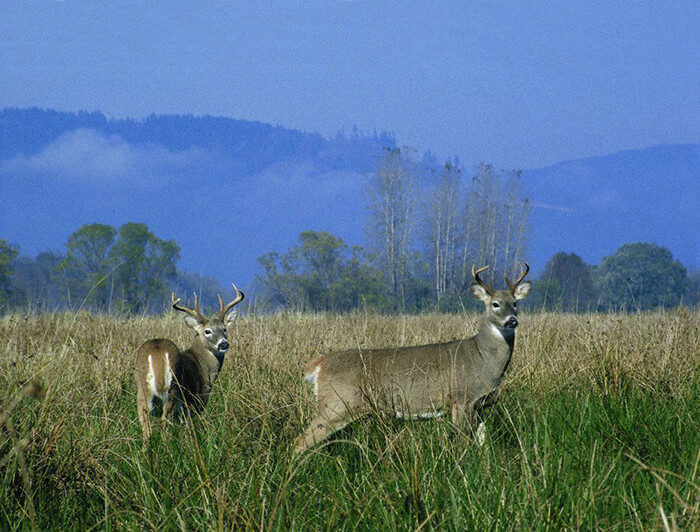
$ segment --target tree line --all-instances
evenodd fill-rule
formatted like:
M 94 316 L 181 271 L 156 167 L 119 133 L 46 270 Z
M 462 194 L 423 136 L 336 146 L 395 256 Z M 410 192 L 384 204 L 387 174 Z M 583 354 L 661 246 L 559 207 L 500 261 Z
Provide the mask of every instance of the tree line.
M 365 224 L 367 247 L 348 246 L 341 238 L 323 231 L 301 231 L 297 244 L 283 253 L 273 251 L 258 258 L 259 270 L 252 291 L 260 309 L 323 312 L 345 312 L 360 308 L 383 312 L 457 311 L 476 306 L 469 290 L 472 266 L 490 265 L 483 278 L 500 285 L 504 274 L 515 278 L 519 261 L 526 261 L 530 208 L 518 171 L 502 171 L 482 163 L 466 181 L 458 160 L 439 165 L 431 160 L 417 160 L 412 149 L 389 148 L 379 160 L 365 194 L 367 213 Z M 216 280 L 178 270 L 180 248 L 174 241 L 158 238 L 142 223 L 127 223 L 118 228 L 96 223 L 81 227 L 65 242 L 65 253 L 44 252 L 33 259 L 18 256 L 18 249 L 0 238 L 0 312 L 15 309 L 64 309 L 135 313 L 159 312 L 168 306 L 171 291 L 201 293 L 203 301 L 216 301 L 216 292 L 227 293 Z M 529 308 L 564 312 L 642 310 L 700 303 L 700 275 L 688 271 L 667 249 L 650 243 L 631 243 L 622 246 L 598 265 L 587 265 L 577 254 L 561 252 L 551 257 L 539 278 L 535 280 L 528 302 Z
M 488 164 L 481 164 L 465 184 L 458 160 L 439 166 L 415 160 L 411 149 L 389 149 L 379 162 L 366 192 L 367 221 L 366 228 L 368 248 L 350 247 L 339 237 L 323 232 L 304 231 L 299 236 L 298 243 L 283 254 L 271 252 L 258 259 L 262 272 L 257 278 L 256 293 L 261 294 L 270 309 L 343 312 L 361 307 L 383 312 L 418 312 L 426 310 L 458 311 L 476 306 L 469 290 L 472 266 L 490 265 L 485 277 L 492 282 L 502 283 L 503 275 L 516 276 L 519 261 L 526 261 L 530 208 L 518 171 L 498 171 Z M 532 309 L 572 312 L 597 311 L 630 311 L 672 307 L 682 303 L 695 306 L 700 302 L 700 274 L 692 274 L 664 248 L 650 243 L 632 243 L 624 245 L 598 265 L 587 265 L 577 254 L 561 252 L 551 257 L 539 279 L 535 280 L 527 305 Z
M 435 278 L 430 276 L 427 262 L 423 263 L 422 274 L 409 275 L 400 293 L 404 297 L 398 300 L 379 259 L 359 246 L 351 248 L 340 238 L 325 232 L 304 231 L 299 236 L 299 242 L 284 254 L 268 253 L 259 259 L 264 273 L 258 277 L 257 291 L 264 295 L 268 309 L 323 312 L 346 312 L 360 308 L 383 312 L 395 312 L 399 306 L 409 312 L 440 310 L 453 311 L 476 308 L 477 304 L 465 288 L 453 291 L 440 306 Z M 529 310 L 556 312 L 600 312 L 621 311 L 630 312 L 675 307 L 681 304 L 692 307 L 700 305 L 700 271 L 689 275 L 683 264 L 673 259 L 669 250 L 651 243 L 632 243 L 623 245 L 612 255 L 604 258 L 600 265 L 588 265 L 575 253 L 560 252 L 551 257 L 541 275 L 535 280 L 528 300 L 524 302 Z
M 133 314 L 159 312 L 169 303 L 171 290 L 190 293 L 194 291 L 207 294 L 207 300 L 213 301 L 217 292 L 224 292 L 217 280 L 177 270 L 180 248 L 174 241 L 158 238 L 143 223 L 127 223 L 118 228 L 103 224 L 86 224 L 70 235 L 65 244 L 66 253 L 42 252 L 34 259 L 18 256 L 18 249 L 0 239 L 0 311 L 9 309 L 54 310 L 84 310 L 103 313 L 129 313 Z

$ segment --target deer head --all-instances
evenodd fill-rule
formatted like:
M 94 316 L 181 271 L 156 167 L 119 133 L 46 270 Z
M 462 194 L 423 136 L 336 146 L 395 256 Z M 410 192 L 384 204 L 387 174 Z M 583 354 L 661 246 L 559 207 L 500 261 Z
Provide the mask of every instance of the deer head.
M 197 333 L 197 337 L 203 346 L 218 358 L 223 356 L 228 349 L 229 345 L 227 334 L 227 326 L 237 317 L 237 310 L 229 314 L 230 310 L 244 299 L 244 295 L 233 283 L 232 285 L 237 294 L 235 299 L 225 305 L 220 295 L 218 296 L 220 305 L 220 311 L 218 316 L 213 318 L 207 318 L 200 313 L 196 292 L 194 295 L 194 309 L 179 305 L 180 298 L 175 299 L 175 293 L 172 293 L 171 298 L 173 308 L 186 314 L 185 319 L 186 324 Z
M 488 285 L 480 278 L 480 274 L 487 270 L 488 266 L 475 270 L 472 266 L 472 274 L 475 280 L 471 283 L 470 287 L 474 296 L 485 303 L 486 309 L 486 320 L 497 327 L 513 329 L 518 326 L 517 313 L 517 301 L 525 298 L 529 293 L 531 286 L 531 281 L 522 282 L 529 271 L 529 266 L 526 261 L 524 269 L 520 263 L 520 274 L 516 281 L 511 283 L 506 275 L 505 280 L 509 288 L 505 290 L 494 290 L 492 285 Z

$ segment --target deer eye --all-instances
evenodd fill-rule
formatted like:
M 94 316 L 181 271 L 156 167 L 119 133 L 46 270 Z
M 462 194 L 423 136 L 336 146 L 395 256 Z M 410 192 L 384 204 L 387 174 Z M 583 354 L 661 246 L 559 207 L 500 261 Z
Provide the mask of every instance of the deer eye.
M 208 328 L 204 330 L 204 332 L 206 336 L 210 336 L 212 334 L 212 330 L 209 328 Z
M 495 309 L 499 309 L 500 307 L 500 303 L 498 302 L 494 302 L 493 301 L 492 306 Z
M 517 301 L 515 301 L 514 300 L 513 305 L 514 308 L 517 307 Z

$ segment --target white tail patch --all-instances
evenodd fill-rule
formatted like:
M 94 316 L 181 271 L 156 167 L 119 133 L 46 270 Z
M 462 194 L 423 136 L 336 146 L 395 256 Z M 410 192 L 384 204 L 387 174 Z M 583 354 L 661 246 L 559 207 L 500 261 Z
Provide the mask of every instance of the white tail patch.
M 169 360 L 169 355 L 166 351 L 165 356 L 164 383 L 164 390 L 159 390 L 157 386 L 155 371 L 153 365 L 153 360 L 152 355 L 148 356 L 149 369 L 146 377 L 148 384 L 151 398 L 158 397 L 164 402 L 167 400 L 169 391 L 173 376 Z
M 166 363 L 164 379 L 165 383 L 165 390 L 169 390 L 173 377 L 171 366 L 169 360 L 169 354 L 166 350 L 165 357 Z
M 318 396 L 318 377 L 321 370 L 321 366 L 317 365 L 312 373 L 308 374 L 304 376 L 305 381 L 310 383 L 314 385 L 314 392 L 315 396 Z
M 147 375 L 147 381 L 149 386 L 150 396 L 154 396 L 158 395 L 158 392 L 156 384 L 155 372 L 153 366 L 152 354 L 151 356 L 149 353 L 148 357 L 149 369 Z

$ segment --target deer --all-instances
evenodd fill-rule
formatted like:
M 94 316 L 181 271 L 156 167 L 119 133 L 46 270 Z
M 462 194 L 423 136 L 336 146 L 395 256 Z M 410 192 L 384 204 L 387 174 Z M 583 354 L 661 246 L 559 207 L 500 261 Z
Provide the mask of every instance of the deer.
M 196 334 L 190 347 L 182 351 L 169 339 L 160 338 L 147 340 L 138 348 L 134 375 L 137 391 L 137 409 L 145 441 L 149 442 L 151 435 L 151 416 L 160 417 L 161 422 L 171 418 L 178 422 L 185 416 L 184 408 L 200 413 L 206 405 L 213 386 L 222 368 L 225 355 L 230 346 L 226 328 L 237 318 L 237 309 L 228 313 L 244 299 L 244 294 L 233 284 L 237 296 L 225 306 L 222 297 L 218 296 L 220 307 L 218 317 L 205 318 L 200 311 L 196 293 L 194 295 L 194 309 L 179 305 L 181 298 L 175 298 L 175 292 L 171 294 L 172 309 L 185 313 L 184 321 Z
M 359 418 L 372 413 L 395 415 L 399 418 L 424 419 L 439 417 L 449 412 L 454 426 L 471 430 L 479 446 L 483 445 L 487 433 L 479 411 L 496 403 L 502 381 L 511 361 L 517 324 L 517 303 L 528 295 L 532 282 L 523 280 L 529 271 L 527 261 L 524 268 L 520 263 L 520 274 L 514 283 L 504 276 L 509 289 L 496 291 L 479 277 L 489 266 L 472 271 L 471 293 L 486 306 L 476 335 L 468 338 L 426 345 L 385 348 L 364 348 L 333 352 L 312 359 L 305 366 L 304 379 L 313 385 L 317 411 L 306 429 L 297 439 L 294 454 L 299 455 Z M 474 421 L 480 421 L 477 429 L 473 430 Z

